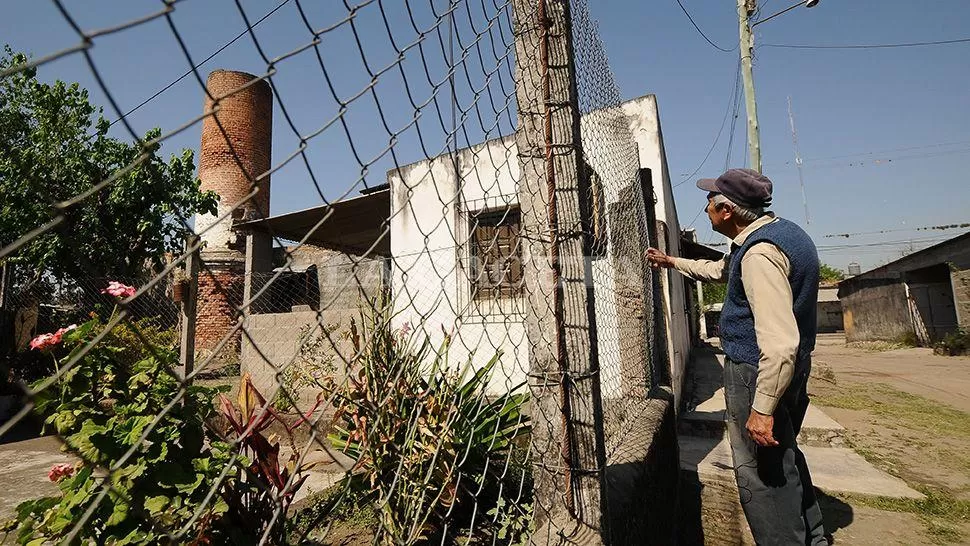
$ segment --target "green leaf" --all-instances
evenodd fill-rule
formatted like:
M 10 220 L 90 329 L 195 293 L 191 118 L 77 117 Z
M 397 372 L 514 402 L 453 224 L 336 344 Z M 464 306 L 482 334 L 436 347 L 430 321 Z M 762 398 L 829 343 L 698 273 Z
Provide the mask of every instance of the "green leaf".
M 145 500 L 144 505 L 145 509 L 149 511 L 149 514 L 156 515 L 162 512 L 170 503 L 170 499 L 162 494 L 157 496 L 150 497 Z

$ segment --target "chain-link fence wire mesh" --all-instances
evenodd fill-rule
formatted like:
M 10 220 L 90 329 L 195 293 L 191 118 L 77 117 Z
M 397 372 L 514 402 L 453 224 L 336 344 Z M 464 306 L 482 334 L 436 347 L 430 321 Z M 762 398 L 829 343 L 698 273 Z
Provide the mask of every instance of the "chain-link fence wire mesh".
M 651 350 L 655 334 L 653 316 L 653 276 L 643 254 L 650 242 L 651 231 L 649 210 L 654 204 L 651 181 L 641 178 L 637 144 L 631 130 L 630 113 L 624 111 L 623 102 L 595 23 L 585 2 L 572 0 L 573 41 L 576 60 L 576 82 L 579 106 L 582 113 L 581 136 L 584 166 L 589 170 L 590 231 L 593 238 L 592 279 L 597 304 L 596 315 L 607 458 L 613 458 L 626 436 L 644 423 L 637 413 L 653 385 L 653 366 L 656 356 Z
M 602 48 L 583 2 L 464 0 L 326 4 L 286 0 L 261 17 L 239 1 L 228 4 L 241 18 L 262 70 L 255 75 L 231 73 L 206 77 L 175 16 L 182 2 L 163 1 L 159 10 L 106 29 L 85 30 L 62 1 L 53 2 L 79 43 L 2 70 L 5 79 L 66 56 L 82 57 L 119 122 L 145 153 L 82 193 L 52 206 L 50 216 L 0 249 L 1 260 L 53 230 L 71 230 L 73 209 L 100 195 L 151 157 L 152 146 L 201 125 L 200 178 L 223 195 L 215 214 L 200 216 L 193 228 L 201 237 L 154 275 L 115 291 L 112 310 L 75 329 L 59 329 L 39 349 L 54 362 L 52 373 L 25 387 L 26 405 L 0 426 L 2 436 L 35 411 L 53 428 L 80 462 L 57 479 L 65 495 L 25 507 L 32 522 L 17 529 L 21 541 L 129 538 L 136 541 L 328 542 L 354 534 L 374 542 L 510 543 L 529 538 L 553 543 L 562 531 L 549 522 L 561 512 L 588 522 L 601 510 L 597 487 L 608 452 L 616 448 L 628 421 L 624 400 L 648 390 L 650 288 L 643 286 L 644 197 L 636 180 L 637 155 Z M 165 24 L 207 104 L 202 115 L 184 114 L 179 125 L 145 142 L 131 126 L 91 53 L 110 34 L 135 33 L 148 24 Z M 146 317 L 148 302 L 167 290 L 191 301 L 194 344 L 165 343 Z M 294 222 L 267 220 L 271 177 L 306 186 L 319 205 Z M 292 49 L 273 51 L 255 26 L 289 11 Z M 312 108 L 293 98 L 292 80 L 318 90 Z M 243 380 L 210 379 L 235 357 Z M 240 108 L 247 108 L 261 134 L 239 127 Z M 196 354 L 192 370 L 181 369 L 179 350 Z M 194 226 L 175 210 L 170 221 L 188 231 Z M 364 205 L 389 201 L 381 214 Z M 273 103 L 267 112 L 257 105 L 268 96 Z

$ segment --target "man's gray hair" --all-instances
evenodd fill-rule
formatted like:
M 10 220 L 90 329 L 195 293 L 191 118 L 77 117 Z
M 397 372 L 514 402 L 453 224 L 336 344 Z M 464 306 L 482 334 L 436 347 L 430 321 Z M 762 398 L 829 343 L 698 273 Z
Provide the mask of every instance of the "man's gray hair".
M 766 211 L 762 208 L 749 208 L 738 205 L 726 197 L 722 194 L 716 193 L 712 197 L 715 206 L 722 205 L 727 205 L 731 207 L 734 213 L 740 217 L 741 219 L 750 223 L 765 215 Z

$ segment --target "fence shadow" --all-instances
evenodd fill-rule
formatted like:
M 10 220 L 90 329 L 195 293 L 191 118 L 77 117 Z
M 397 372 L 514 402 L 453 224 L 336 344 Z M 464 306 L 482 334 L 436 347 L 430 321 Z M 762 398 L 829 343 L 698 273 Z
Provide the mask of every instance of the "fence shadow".
M 654 397 L 637 402 L 635 411 L 631 411 L 628 428 L 622 433 L 622 439 L 614 452 L 609 455 L 606 470 L 606 504 L 605 523 L 610 531 L 612 544 L 673 544 L 675 537 L 675 528 L 677 520 L 678 471 L 679 459 L 672 394 L 664 389 Z

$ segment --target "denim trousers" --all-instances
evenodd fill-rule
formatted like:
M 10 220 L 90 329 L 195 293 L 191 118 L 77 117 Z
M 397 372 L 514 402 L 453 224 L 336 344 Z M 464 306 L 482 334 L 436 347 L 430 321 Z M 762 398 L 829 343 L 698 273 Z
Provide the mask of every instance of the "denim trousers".
M 780 445 L 772 447 L 761 447 L 751 439 L 746 426 L 755 394 L 758 371 L 757 366 L 725 360 L 724 381 L 729 437 L 733 455 L 735 473 L 742 507 L 756 543 L 765 546 L 788 545 L 826 545 L 821 513 L 804 456 L 795 442 L 808 407 L 807 383 L 811 368 L 811 360 L 797 364 L 790 384 L 779 401 L 774 414 L 773 436 Z

